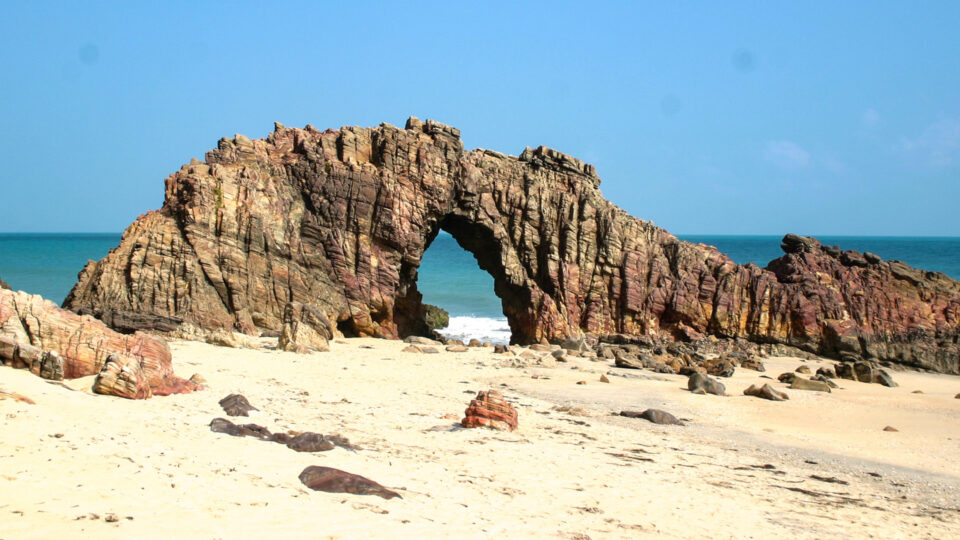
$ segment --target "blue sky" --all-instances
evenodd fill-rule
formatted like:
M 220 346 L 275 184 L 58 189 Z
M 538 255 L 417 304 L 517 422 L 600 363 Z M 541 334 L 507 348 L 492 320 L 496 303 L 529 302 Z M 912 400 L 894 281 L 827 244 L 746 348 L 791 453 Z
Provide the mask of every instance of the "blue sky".
M 960 235 L 960 31 L 960 2 L 889 3 L 885 2 L 734 2 L 539 3 L 470 5 L 466 3 L 241 3 L 123 4 L 7 2 L 0 25 L 0 159 L 0 231 L 121 231 L 139 214 L 162 205 L 163 179 L 192 157 L 200 157 L 224 135 L 266 136 L 276 119 L 289 126 L 401 125 L 410 114 L 460 127 L 465 145 L 519 154 L 525 146 L 547 145 L 597 165 L 605 196 L 626 210 L 679 234 Z

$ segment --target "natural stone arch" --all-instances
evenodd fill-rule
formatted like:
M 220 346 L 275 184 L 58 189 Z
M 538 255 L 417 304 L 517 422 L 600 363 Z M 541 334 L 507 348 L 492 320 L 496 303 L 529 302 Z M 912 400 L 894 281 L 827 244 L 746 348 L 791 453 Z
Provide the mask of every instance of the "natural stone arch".
M 266 139 L 224 138 L 203 162 L 195 160 L 167 179 L 164 208 L 140 217 L 106 259 L 86 265 L 64 307 L 98 316 L 118 330 L 171 329 L 185 322 L 205 328 L 225 328 L 248 332 L 279 328 L 286 303 L 310 304 L 352 334 L 394 338 L 422 330 L 420 299 L 414 278 L 424 251 L 441 227 L 448 229 L 493 277 L 516 342 L 555 341 L 583 335 L 614 340 L 700 339 L 704 335 L 786 344 L 835 357 L 848 354 L 954 372 L 960 372 L 960 283 L 945 276 L 853 252 L 824 247 L 813 239 L 789 236 L 784 239 L 784 255 L 764 268 L 736 264 L 712 247 L 686 243 L 650 223 L 630 216 L 603 198 L 594 167 L 548 148 L 527 149 L 516 157 L 487 150 L 464 151 L 456 128 L 411 118 L 404 130 L 384 123 L 379 128 L 295 129 L 279 125 Z
M 511 329 L 511 343 L 529 343 L 537 340 L 530 332 L 536 326 L 530 323 L 529 314 L 533 312 L 529 292 L 519 283 L 512 279 L 503 263 L 506 247 L 497 241 L 493 231 L 481 224 L 470 221 L 460 215 L 452 213 L 440 220 L 440 229 L 450 233 L 458 245 L 474 257 L 479 267 L 493 278 L 494 287 L 493 292 L 501 301 L 501 310 Z

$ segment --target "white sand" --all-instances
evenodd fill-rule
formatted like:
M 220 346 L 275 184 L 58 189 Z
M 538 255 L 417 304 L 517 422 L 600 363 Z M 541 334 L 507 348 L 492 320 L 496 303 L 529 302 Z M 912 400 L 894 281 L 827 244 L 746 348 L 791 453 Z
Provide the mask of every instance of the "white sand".
M 899 389 L 839 380 L 843 389 L 826 394 L 787 389 L 791 401 L 775 403 L 741 395 L 748 384 L 767 382 L 784 389 L 774 378 L 802 363 L 794 359 L 767 360 L 767 376 L 743 369 L 725 382 L 730 398 L 687 393 L 684 377 L 617 369 L 584 359 L 552 369 L 502 367 L 506 359 L 486 349 L 428 355 L 402 353 L 403 343 L 366 339 L 332 344 L 331 352 L 305 356 L 266 350 L 235 350 L 188 342 L 173 342 L 175 368 L 182 377 L 198 371 L 210 382 L 207 391 L 135 402 L 90 394 L 91 378 L 66 383 L 77 391 L 44 381 L 24 371 L 0 367 L 0 389 L 27 395 L 36 405 L 0 398 L 0 538 L 62 538 L 501 537 L 633 538 L 638 537 L 960 537 L 960 409 L 960 377 L 894 372 Z M 341 448 L 318 454 L 297 453 L 283 445 L 209 432 L 210 419 L 225 416 L 216 402 L 237 391 L 263 411 L 247 420 L 272 429 L 338 433 L 362 448 L 355 453 Z M 510 433 L 452 427 L 478 389 L 498 388 L 519 408 L 520 430 Z M 402 493 L 403 500 L 310 491 L 296 477 L 308 465 L 327 465 L 366 476 Z M 645 421 L 612 416 L 611 411 L 661 408 L 689 421 L 686 426 L 658 426 Z M 599 375 L 612 370 L 636 377 L 609 376 L 611 384 L 599 383 Z M 820 482 L 809 476 L 838 477 L 848 485 Z M 105 522 L 106 514 L 115 514 L 120 521 Z M 889 424 L 900 432 L 882 431 Z

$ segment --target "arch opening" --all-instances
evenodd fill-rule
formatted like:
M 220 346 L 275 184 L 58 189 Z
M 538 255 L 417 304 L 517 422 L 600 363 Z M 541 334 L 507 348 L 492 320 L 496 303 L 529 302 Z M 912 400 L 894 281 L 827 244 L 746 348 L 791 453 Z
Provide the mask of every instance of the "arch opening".
M 529 294 L 522 288 L 510 284 L 502 261 L 504 248 L 490 230 L 459 215 L 449 214 L 440 219 L 427 240 L 423 255 L 417 265 L 405 265 L 404 273 L 409 287 L 397 302 L 396 320 L 407 320 L 406 324 L 401 324 L 401 335 L 415 334 L 428 335 L 432 332 L 424 322 L 427 315 L 426 305 L 436 306 L 449 313 L 449 325 L 437 332 L 445 337 L 467 341 L 472 338 L 497 344 L 525 343 L 524 325 L 520 324 L 529 310 Z

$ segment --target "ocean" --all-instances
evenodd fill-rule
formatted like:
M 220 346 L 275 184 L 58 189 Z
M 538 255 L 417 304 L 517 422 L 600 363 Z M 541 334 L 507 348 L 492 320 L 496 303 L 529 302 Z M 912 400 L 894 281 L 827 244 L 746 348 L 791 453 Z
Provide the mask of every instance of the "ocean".
M 499 299 L 493 294 L 493 277 L 479 269 L 473 256 L 461 248 L 447 232 L 441 232 L 424 256 L 419 273 L 418 286 L 424 297 L 423 301 L 446 309 L 450 314 L 450 324 L 442 333 L 448 337 L 460 339 L 475 338 L 496 343 L 508 343 L 511 332 L 502 313 Z M 0 234 L 0 277 L 15 289 L 24 290 L 61 303 L 77 279 L 77 275 L 88 260 L 101 258 L 120 242 L 120 234 L 5 234 Z M 860 237 L 824 236 L 819 238 L 825 245 L 837 245 L 844 249 L 873 252 L 886 259 L 897 259 L 919 268 L 939 271 L 960 280 L 960 237 Z M 682 240 L 713 245 L 737 263 L 745 264 L 751 262 L 764 266 L 771 260 L 780 256 L 780 236 L 727 236 L 687 235 L 679 236 Z

